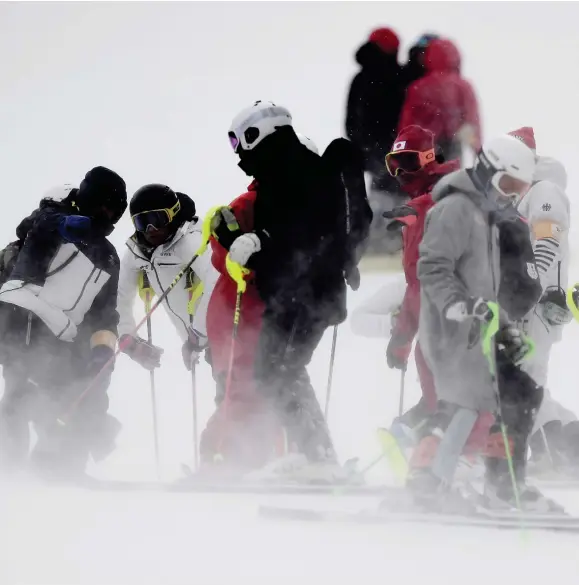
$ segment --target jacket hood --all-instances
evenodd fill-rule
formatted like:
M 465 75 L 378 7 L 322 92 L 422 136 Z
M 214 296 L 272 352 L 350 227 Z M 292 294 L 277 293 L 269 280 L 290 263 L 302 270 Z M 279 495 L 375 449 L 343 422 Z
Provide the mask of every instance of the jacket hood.
M 460 72 L 461 58 L 457 47 L 452 41 L 445 39 L 439 39 L 432 41 L 426 50 L 425 55 L 425 67 L 428 72 Z
M 542 157 L 538 157 L 537 164 L 534 177 L 534 181 L 549 181 L 555 184 L 565 192 L 567 185 L 567 173 L 562 163 L 550 157 L 540 156 Z
M 383 52 L 375 43 L 368 42 L 361 46 L 356 53 L 355 58 L 357 62 L 363 69 L 370 70 L 374 70 L 392 72 L 397 72 L 400 68 L 398 64 L 396 55 Z
M 38 208 L 20 222 L 16 229 L 16 235 L 19 240 L 25 240 L 28 234 L 37 219 L 44 210 L 51 209 L 60 210 L 64 213 L 70 212 L 71 210 L 69 205 L 47 197 L 41 200 Z
M 449 195 L 457 192 L 461 192 L 465 194 L 481 208 L 486 207 L 487 198 L 484 194 L 477 190 L 471 178 L 466 170 L 461 169 L 443 177 L 435 186 L 432 191 L 432 198 L 436 203 Z

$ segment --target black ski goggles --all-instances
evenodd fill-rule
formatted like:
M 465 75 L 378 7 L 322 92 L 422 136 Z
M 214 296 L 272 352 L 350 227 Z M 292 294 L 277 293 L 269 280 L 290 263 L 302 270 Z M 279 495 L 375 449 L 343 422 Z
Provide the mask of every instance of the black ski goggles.
M 146 232 L 151 227 L 156 230 L 162 229 L 168 226 L 173 220 L 180 210 L 180 201 L 178 201 L 172 208 L 158 209 L 138 213 L 132 216 L 132 220 L 136 230 L 140 232 Z

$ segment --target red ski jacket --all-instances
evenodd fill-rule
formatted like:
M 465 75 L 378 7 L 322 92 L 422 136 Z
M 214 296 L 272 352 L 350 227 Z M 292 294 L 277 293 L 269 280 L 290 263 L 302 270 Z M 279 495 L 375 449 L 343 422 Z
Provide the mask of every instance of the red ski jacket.
M 227 373 L 232 340 L 234 315 L 237 293 L 237 286 L 226 270 L 225 262 L 228 252 L 213 236 L 210 241 L 212 249 L 212 263 L 220 274 L 209 303 L 207 317 L 207 331 L 211 352 L 212 366 L 216 375 Z M 236 372 L 245 372 L 249 378 L 248 383 L 252 380 L 256 348 L 260 332 L 264 306 L 249 274 L 247 288 L 242 298 L 241 314 L 235 351 Z M 232 210 L 242 231 L 249 232 L 254 228 L 253 211 L 256 195 L 256 188 L 253 182 L 249 187 L 248 192 L 235 199 L 229 206 Z
M 399 131 L 410 125 L 417 125 L 430 130 L 434 133 L 436 144 L 441 145 L 452 143 L 460 129 L 466 125 L 471 125 L 474 130 L 473 148 L 480 148 L 481 133 L 477 100 L 471 84 L 460 75 L 460 55 L 457 48 L 451 41 L 440 39 L 431 42 L 425 53 L 425 75 L 416 81 L 408 88 L 398 127 Z
M 404 224 L 403 233 L 403 254 L 402 261 L 407 285 L 405 294 L 395 326 L 395 334 L 401 335 L 408 343 L 412 342 L 418 330 L 420 307 L 420 283 L 417 276 L 417 265 L 419 257 L 419 245 L 423 237 L 426 215 L 428 211 L 434 204 L 431 195 L 432 188 L 441 177 L 460 168 L 460 163 L 455 160 L 444 164 L 432 163 L 417 176 L 414 182 L 402 186 L 412 196 L 418 193 L 423 193 L 412 198 L 405 206 L 411 208 L 414 213 L 397 218 L 397 220 Z

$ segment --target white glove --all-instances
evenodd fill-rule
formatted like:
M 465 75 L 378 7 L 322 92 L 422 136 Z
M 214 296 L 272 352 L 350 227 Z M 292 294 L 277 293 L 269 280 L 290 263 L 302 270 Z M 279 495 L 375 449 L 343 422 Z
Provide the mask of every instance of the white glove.
M 235 239 L 230 248 L 229 253 L 230 259 L 240 265 L 245 266 L 252 254 L 261 251 L 261 243 L 259 237 L 254 233 L 246 233 Z

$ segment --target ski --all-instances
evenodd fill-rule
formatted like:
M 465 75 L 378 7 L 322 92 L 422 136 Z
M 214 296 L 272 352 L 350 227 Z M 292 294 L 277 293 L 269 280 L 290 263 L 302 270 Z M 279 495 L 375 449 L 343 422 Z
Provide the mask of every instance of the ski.
M 434 525 L 476 527 L 496 529 L 525 530 L 545 530 L 563 532 L 579 532 L 579 517 L 560 515 L 541 515 L 510 513 L 500 513 L 482 510 L 469 514 L 442 514 L 431 512 L 414 512 L 377 509 L 369 509 L 357 511 L 335 510 L 322 510 L 290 508 L 269 506 L 259 506 L 259 516 L 267 519 L 312 522 L 368 524 L 390 525 L 400 523 L 418 523 Z
M 540 489 L 570 490 L 579 490 L 579 479 L 562 475 L 559 477 L 543 477 L 529 476 L 528 479 L 529 483 L 534 485 Z
M 173 482 L 137 481 L 102 479 L 86 476 L 76 482 L 77 487 L 98 491 L 136 491 L 186 493 L 208 493 L 261 495 L 303 495 L 368 496 L 383 497 L 400 489 L 394 486 L 382 485 L 289 483 L 265 482 L 231 481 L 203 480 L 195 478 L 187 478 Z

